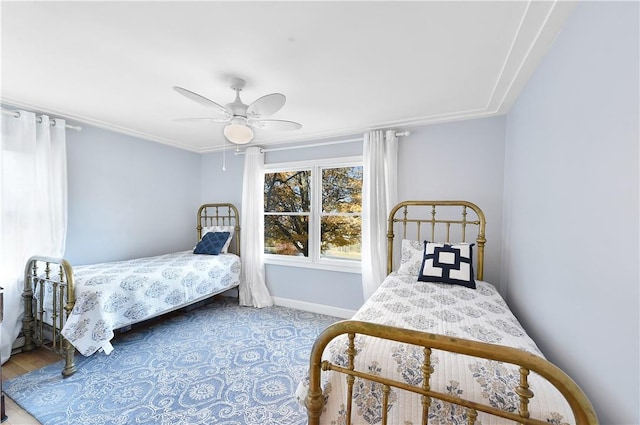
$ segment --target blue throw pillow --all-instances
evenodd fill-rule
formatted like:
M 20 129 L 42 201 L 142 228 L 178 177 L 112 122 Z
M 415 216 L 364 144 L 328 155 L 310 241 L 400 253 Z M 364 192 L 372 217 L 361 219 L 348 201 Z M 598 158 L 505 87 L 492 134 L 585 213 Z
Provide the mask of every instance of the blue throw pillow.
M 424 241 L 425 246 L 423 262 L 418 277 L 418 281 L 445 283 L 459 285 L 475 289 L 476 285 L 474 278 L 472 248 L 474 244 L 452 244 L 436 243 Z
M 230 235 L 230 232 L 207 232 L 204 236 L 200 241 L 195 248 L 193 253 L 196 254 L 219 255 L 223 247 Z

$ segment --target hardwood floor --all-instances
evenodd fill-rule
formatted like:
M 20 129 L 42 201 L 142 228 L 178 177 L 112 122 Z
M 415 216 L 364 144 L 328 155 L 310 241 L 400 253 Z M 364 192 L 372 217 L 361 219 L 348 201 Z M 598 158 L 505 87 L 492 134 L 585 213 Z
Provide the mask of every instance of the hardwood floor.
M 60 356 L 44 348 L 40 348 L 31 352 L 19 353 L 12 355 L 8 361 L 2 365 L 2 379 L 5 381 L 33 370 L 38 369 L 47 365 L 61 360 Z M 7 419 L 2 425 L 41 425 L 38 421 L 21 408 L 11 399 L 5 395 L 5 408 Z

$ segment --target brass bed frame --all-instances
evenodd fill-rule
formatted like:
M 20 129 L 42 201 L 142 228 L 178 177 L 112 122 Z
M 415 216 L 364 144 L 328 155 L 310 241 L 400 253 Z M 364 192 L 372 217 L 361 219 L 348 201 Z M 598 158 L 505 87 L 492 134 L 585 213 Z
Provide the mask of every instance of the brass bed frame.
M 353 386 L 356 378 L 375 382 L 383 386 L 382 415 L 382 425 L 387 424 L 388 395 L 392 387 L 421 395 L 422 405 L 422 423 L 427 425 L 429 408 L 433 398 L 466 408 L 468 424 L 473 425 L 480 411 L 496 417 L 522 424 L 547 424 L 546 421 L 530 418 L 528 403 L 534 394 L 529 387 L 528 376 L 533 372 L 543 377 L 559 390 L 568 403 L 574 415 L 576 424 L 598 424 L 597 416 L 590 402 L 584 393 L 572 379 L 556 366 L 542 358 L 519 349 L 384 325 L 351 320 L 334 323 L 319 335 L 312 349 L 309 368 L 309 388 L 305 402 L 307 408 L 309 425 L 319 425 L 325 401 L 321 385 L 321 371 L 332 371 L 344 374 L 347 384 L 346 417 L 347 425 L 351 423 Z M 507 363 L 519 366 L 520 384 L 514 389 L 519 398 L 519 412 L 510 412 L 462 398 L 457 398 L 430 389 L 430 378 L 435 369 L 431 361 L 432 350 L 440 350 Z M 480 281 L 483 277 L 483 270 L 485 238 L 485 216 L 478 206 L 466 201 L 404 201 L 395 206 L 388 217 L 388 251 L 387 272 L 392 273 L 394 260 L 394 229 L 399 227 L 401 239 L 451 241 L 452 226 L 460 226 L 454 233 L 459 237 L 455 242 L 465 242 L 468 226 L 476 226 L 477 262 L 476 276 Z M 415 386 L 355 369 L 355 335 L 365 335 L 423 347 L 424 359 L 421 369 L 423 376 L 422 386 Z M 322 360 L 324 350 L 333 339 L 346 334 L 348 338 L 347 355 L 347 368 Z M 452 208 L 461 211 L 461 218 L 449 215 Z M 439 215 L 441 210 L 445 210 L 445 216 Z M 470 211 L 475 217 L 467 218 Z M 427 235 L 422 236 L 425 225 Z
M 23 298 L 25 309 L 23 321 L 23 332 L 25 340 L 22 351 L 30 351 L 40 346 L 48 348 L 64 357 L 65 364 L 61 374 L 65 377 L 70 376 L 76 372 L 75 355 L 75 348 L 61 333 L 67 318 L 72 312 L 75 302 L 75 283 L 72 265 L 63 258 L 58 258 L 42 256 L 32 256 L 25 265 Z M 240 256 L 240 222 L 237 208 L 233 204 L 227 203 L 202 204 L 197 211 L 197 231 L 198 241 L 202 236 L 202 228 L 216 226 L 234 226 L 234 235 L 228 250 Z M 46 286 L 52 287 L 52 307 L 51 324 L 44 320 L 45 310 L 41 300 L 44 300 L 44 291 Z M 34 291 L 39 291 L 39 298 L 34 298 Z M 213 293 L 205 298 L 213 297 Z M 197 299 L 194 303 L 202 301 Z M 162 314 L 171 312 L 167 311 Z

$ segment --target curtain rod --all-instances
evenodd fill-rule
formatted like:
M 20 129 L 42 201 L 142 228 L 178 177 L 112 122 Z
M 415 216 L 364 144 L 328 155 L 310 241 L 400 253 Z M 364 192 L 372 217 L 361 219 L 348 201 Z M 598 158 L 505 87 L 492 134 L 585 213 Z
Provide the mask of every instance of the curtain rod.
M 3 113 L 1 114 L 9 115 L 15 118 L 19 118 L 21 115 L 20 111 L 16 110 L 10 110 L 2 108 L 1 112 Z M 82 130 L 82 127 L 68 124 L 65 123 L 65 128 L 80 131 Z M 56 118 L 52 119 L 51 124 L 55 126 L 55 119 Z M 40 123 L 42 122 L 42 118 L 38 116 L 38 122 Z
M 363 141 L 363 137 L 359 137 L 357 138 L 340 140 L 336 141 L 323 142 L 291 146 L 287 147 L 273 148 L 264 148 L 260 150 L 265 153 L 269 152 L 285 150 L 313 147 L 323 146 L 356 142 L 360 142 Z M 399 137 L 407 136 L 411 133 L 408 131 L 403 131 L 401 132 L 396 132 L 394 136 Z M 235 152 L 236 155 L 242 155 L 246 152 L 237 150 Z

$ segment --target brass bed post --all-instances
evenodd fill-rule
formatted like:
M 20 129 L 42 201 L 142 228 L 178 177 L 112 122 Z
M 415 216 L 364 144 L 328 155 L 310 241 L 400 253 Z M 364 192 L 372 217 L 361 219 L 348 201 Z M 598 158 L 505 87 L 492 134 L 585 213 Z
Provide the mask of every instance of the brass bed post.
M 432 205 L 432 209 L 431 216 L 432 216 L 431 221 L 431 241 L 434 241 L 435 239 L 435 233 L 436 215 L 436 204 Z
M 55 338 L 55 343 L 59 343 L 62 349 L 62 336 L 61 332 L 64 326 L 64 322 L 66 318 L 63 313 L 64 309 L 64 302 L 65 296 L 64 292 L 66 285 L 65 280 L 65 276 L 63 267 L 59 264 L 59 287 L 57 291 L 55 291 L 60 293 L 59 304 L 54 311 L 60 311 L 60 314 L 57 331 L 57 334 Z
M 237 207 L 233 206 L 236 215 L 235 218 L 235 225 L 234 230 L 236 237 L 236 253 L 237 255 L 241 255 L 241 240 L 240 233 L 241 231 L 240 226 L 237 209 L 235 209 Z
M 478 415 L 476 410 L 471 408 L 468 408 L 467 414 L 468 416 L 468 422 L 467 420 L 468 425 L 474 425 L 476 421 Z
M 394 239 L 393 224 L 393 216 L 391 216 L 388 221 L 389 222 L 388 226 L 387 239 L 387 274 L 390 274 L 392 270 L 393 254 L 393 243 Z
M 353 386 L 355 381 L 355 377 L 351 375 L 347 375 L 346 379 L 347 381 L 347 397 L 346 420 L 346 424 L 349 425 L 351 424 L 352 405 L 353 395 Z M 348 347 L 347 351 L 348 359 L 348 369 L 353 372 L 354 368 L 354 364 L 356 352 L 355 345 L 355 333 L 348 333 Z
M 50 261 L 46 261 L 45 266 L 45 275 L 44 279 L 36 279 L 36 288 L 38 289 L 38 293 L 39 297 L 36 299 L 37 313 L 37 322 L 38 327 L 35 334 L 36 336 L 36 341 L 38 345 L 42 344 L 44 341 L 44 321 L 45 307 L 44 302 L 45 286 L 50 280 L 50 274 L 51 270 L 50 265 Z M 55 297 L 53 303 L 53 307 L 55 310 Z M 54 320 L 55 322 L 55 315 Z
M 397 212 L 404 204 L 397 204 L 390 212 L 388 217 L 387 230 L 388 228 L 387 237 L 387 274 L 391 273 L 393 269 L 393 251 L 394 233 L 393 226 L 396 220 L 395 216 Z M 404 221 L 405 225 L 404 230 L 406 236 L 406 221 L 407 209 L 405 205 L 404 210 Z
M 462 221 L 461 225 L 462 231 L 462 242 L 466 242 L 466 227 L 467 223 L 466 219 L 467 215 L 467 210 L 466 212 L 467 207 L 465 206 L 463 207 L 462 216 Z
M 431 356 L 432 350 L 428 347 L 424 347 L 423 350 L 424 359 L 423 364 L 421 368 L 423 375 L 423 383 L 422 387 L 424 391 L 430 391 L 430 379 L 434 369 L 431 363 Z M 424 395 L 422 397 L 423 412 L 422 410 L 422 421 L 423 425 L 426 425 L 428 422 L 428 414 L 431 404 L 431 397 Z
M 32 279 L 35 279 L 37 275 L 37 263 L 32 259 L 30 259 L 25 267 L 24 280 L 24 290 L 23 295 L 24 305 L 23 330 L 25 341 L 23 348 L 24 351 L 30 351 L 36 348 L 33 342 L 34 323 L 33 310 L 33 292 Z
M 477 263 L 476 278 L 479 280 L 483 280 L 484 272 L 484 252 L 486 240 L 486 219 L 482 210 L 476 205 L 467 201 L 456 201 L 461 202 L 465 205 L 464 214 L 464 227 L 466 230 L 466 223 L 478 224 L 478 231 L 476 239 L 478 256 Z M 476 213 L 478 221 L 476 222 L 470 222 L 466 221 L 467 207 L 472 209 Z
M 524 418 L 529 418 L 530 414 L 528 410 L 529 399 L 533 397 L 534 393 L 530 390 L 528 382 L 528 376 L 530 372 L 527 368 L 523 367 L 519 367 L 520 377 L 520 381 L 518 387 L 514 390 L 519 397 L 520 404 L 519 411 L 520 415 Z
M 63 310 L 58 310 L 58 292 L 61 286 L 61 282 L 57 282 L 53 281 L 55 282 L 51 282 L 52 286 L 52 303 L 53 309 L 51 315 L 52 330 L 52 335 L 51 340 L 52 348 L 55 352 L 58 346 L 58 335 L 62 328 L 62 324 L 58 329 L 58 316 L 62 321 Z M 42 317 L 44 314 L 44 303 L 42 303 L 43 307 L 41 319 L 42 324 Z M 41 295 L 43 292 L 41 288 Z M 45 287 L 42 284 L 41 287 Z
M 325 403 L 322 390 L 320 383 L 321 379 L 321 371 L 323 370 L 323 366 L 321 357 L 326 343 L 320 343 L 316 340 L 310 356 L 309 379 L 309 390 L 305 399 L 305 407 L 307 408 L 308 418 L 308 425 L 319 425 L 320 417 Z
M 382 413 L 382 425 L 387 425 L 388 421 L 388 411 L 389 395 L 391 391 L 391 387 L 389 385 L 385 384 L 383 386 L 383 392 Z
M 61 268 L 63 268 L 66 276 L 67 276 L 66 289 L 66 294 L 67 302 L 64 308 L 65 312 L 65 321 L 71 313 L 75 304 L 75 285 L 73 273 L 71 265 L 66 260 L 62 259 L 60 263 Z M 77 370 L 74 356 L 75 352 L 75 348 L 64 336 L 62 342 L 62 347 L 65 359 L 65 366 L 62 372 L 63 377 L 68 377 L 74 374 Z

